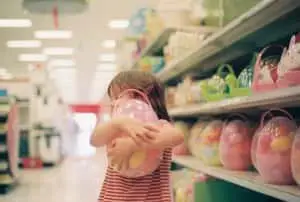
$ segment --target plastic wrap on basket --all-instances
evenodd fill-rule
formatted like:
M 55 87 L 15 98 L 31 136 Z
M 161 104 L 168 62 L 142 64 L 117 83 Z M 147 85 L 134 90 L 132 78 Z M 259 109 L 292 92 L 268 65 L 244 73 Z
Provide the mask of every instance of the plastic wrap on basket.
M 199 143 L 201 160 L 202 160 L 204 164 L 212 166 L 217 166 L 221 165 L 219 153 L 219 146 L 220 138 L 222 130 L 223 122 L 219 120 L 215 120 L 215 121 L 210 122 L 201 133 L 200 140 L 200 145 Z
M 270 111 L 263 115 L 261 123 L 263 126 L 260 130 L 257 135 L 256 160 L 256 167 L 259 173 L 263 179 L 266 183 L 282 185 L 286 185 L 291 184 L 294 182 L 291 170 L 291 155 L 292 141 L 293 141 L 296 129 L 296 124 L 293 119 L 288 113 L 283 110 L 277 109 Z M 284 112 L 285 116 L 276 116 L 271 119 L 264 125 L 264 120 L 267 113 L 278 111 Z
M 300 128 L 299 128 L 296 133 L 295 138 L 293 144 L 292 150 L 291 161 L 292 173 L 295 180 L 298 185 L 300 185 Z
M 251 163 L 251 130 L 250 125 L 246 117 L 239 115 L 233 117 L 229 117 L 227 122 L 224 124 L 220 141 L 220 158 L 223 165 L 226 169 L 235 170 L 246 170 L 250 167 Z M 234 119 L 230 121 L 231 118 L 235 118 Z
M 209 122 L 210 121 L 199 120 L 196 124 L 195 123 L 191 129 L 190 134 L 190 135 L 188 139 L 188 146 L 189 150 L 193 156 L 198 157 L 196 158 L 201 158 L 201 146 L 200 148 L 201 141 L 200 143 L 201 137 L 201 133 L 206 126 Z
M 150 102 L 145 94 L 135 89 L 129 89 L 122 93 L 122 94 L 119 98 L 115 103 L 112 113 L 112 117 L 122 116 L 126 116 L 131 118 L 135 118 L 144 122 L 155 123 L 159 123 L 159 120 L 156 114 L 152 108 Z M 128 177 L 138 177 L 146 175 L 152 173 L 159 166 L 162 154 L 162 151 L 153 149 L 143 150 L 133 153 L 130 159 L 128 160 L 129 168 L 128 170 L 118 170 L 119 165 L 110 165 L 122 175 Z M 132 98 L 132 96 L 127 96 L 130 94 L 134 94 L 138 96 L 138 98 Z M 112 162 L 110 161 L 111 157 L 109 155 L 108 159 L 111 164 Z M 117 141 L 113 141 L 113 144 L 117 143 Z

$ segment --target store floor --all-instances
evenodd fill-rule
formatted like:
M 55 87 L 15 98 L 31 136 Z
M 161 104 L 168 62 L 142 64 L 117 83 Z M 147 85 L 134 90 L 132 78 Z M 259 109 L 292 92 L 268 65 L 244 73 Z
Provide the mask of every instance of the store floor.
M 95 156 L 87 158 L 74 158 L 66 159 L 59 167 L 40 170 L 25 170 L 21 172 L 20 184 L 17 188 L 7 195 L 1 196 L 0 194 L 0 202 L 96 202 L 102 182 L 104 177 L 106 164 L 105 155 L 103 151 L 99 151 Z

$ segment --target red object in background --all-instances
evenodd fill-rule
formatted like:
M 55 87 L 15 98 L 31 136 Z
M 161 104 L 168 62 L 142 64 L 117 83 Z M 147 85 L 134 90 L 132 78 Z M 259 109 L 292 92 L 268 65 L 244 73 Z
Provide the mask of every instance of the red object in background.
M 58 9 L 56 5 L 53 9 L 53 15 L 54 25 L 55 29 L 58 29 L 59 25 L 58 16 Z
M 43 161 L 42 163 L 41 159 L 37 158 L 23 158 L 22 160 L 22 164 L 24 168 L 43 168 Z
M 100 110 L 100 105 L 96 104 L 85 104 L 87 105 L 81 104 L 72 104 L 74 105 L 70 105 L 71 111 L 74 113 L 93 113 L 97 115 L 99 114 Z

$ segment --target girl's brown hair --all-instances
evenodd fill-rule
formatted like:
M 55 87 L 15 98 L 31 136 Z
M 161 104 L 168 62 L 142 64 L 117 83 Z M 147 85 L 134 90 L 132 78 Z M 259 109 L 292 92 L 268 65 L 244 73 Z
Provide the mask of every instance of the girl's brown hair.
M 150 101 L 152 107 L 156 113 L 159 119 L 163 119 L 169 121 L 171 121 L 170 117 L 167 111 L 165 100 L 165 93 L 164 88 L 161 82 L 154 76 L 150 73 L 145 72 L 141 71 L 131 70 L 129 71 L 124 71 L 117 74 L 111 82 L 108 87 L 108 96 L 112 97 L 111 93 L 116 90 L 119 91 L 118 94 L 122 93 L 125 90 L 130 89 L 134 89 L 138 90 L 142 92 L 147 96 Z

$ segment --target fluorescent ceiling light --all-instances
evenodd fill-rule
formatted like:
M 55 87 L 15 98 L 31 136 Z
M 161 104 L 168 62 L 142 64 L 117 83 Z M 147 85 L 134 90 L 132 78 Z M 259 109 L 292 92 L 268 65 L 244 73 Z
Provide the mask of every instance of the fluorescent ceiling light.
M 7 43 L 7 47 L 12 48 L 37 48 L 41 47 L 42 43 L 40 41 L 36 40 L 17 40 L 13 41 L 8 41 Z
M 5 80 L 9 80 L 13 78 L 14 77 L 10 74 L 5 74 L 7 75 L 1 75 L 0 78 Z
M 103 64 L 99 64 L 97 68 L 97 72 L 108 71 L 116 71 L 116 64 L 112 63 L 101 63 Z
M 6 74 L 7 73 L 7 69 L 3 68 L 0 68 L 0 75 Z
M 114 40 L 106 40 L 102 42 L 102 46 L 105 48 L 115 48 L 116 46 L 116 41 Z
M 35 38 L 42 39 L 68 39 L 72 38 L 73 34 L 72 35 L 72 31 L 60 30 L 39 30 L 41 31 L 36 31 L 34 34 Z
M 123 20 L 119 19 L 121 20 L 113 20 L 109 22 L 109 27 L 113 29 L 124 29 L 128 27 L 129 25 L 129 21 L 127 20 Z
M 52 60 L 49 62 L 49 66 L 52 67 L 68 67 L 75 66 L 75 62 L 74 60 L 60 59 L 55 59 L 57 60 Z
M 31 20 L 27 19 L 0 19 L 0 27 L 5 28 L 24 28 L 31 27 L 32 25 L 32 24 Z
M 51 56 L 56 55 L 56 56 L 63 55 L 72 55 L 73 53 L 73 48 L 56 47 L 55 47 L 50 47 L 52 48 L 45 48 L 43 51 L 44 54 L 47 55 L 53 55 Z
M 28 62 L 44 62 L 48 59 L 46 55 L 42 54 L 23 54 L 19 55 L 19 61 Z
M 100 55 L 100 58 L 99 58 L 101 62 L 114 62 L 116 59 L 116 55 L 114 54 L 104 54 Z

